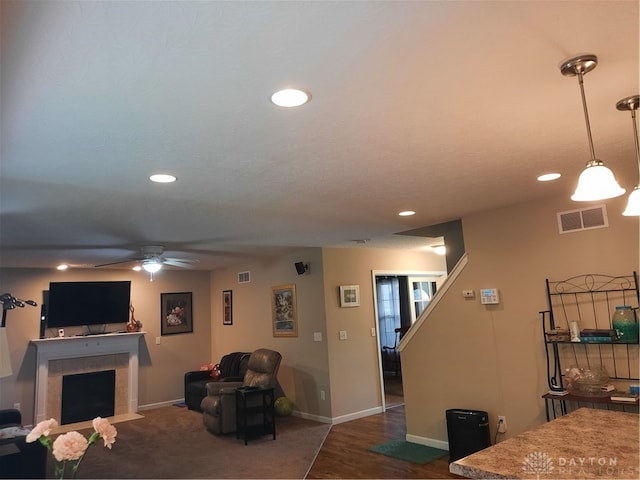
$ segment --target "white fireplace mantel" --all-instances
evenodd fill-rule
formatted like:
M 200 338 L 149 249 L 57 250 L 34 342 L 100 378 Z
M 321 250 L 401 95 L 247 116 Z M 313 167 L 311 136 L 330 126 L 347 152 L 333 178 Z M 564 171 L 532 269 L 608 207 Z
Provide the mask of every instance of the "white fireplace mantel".
M 35 399 L 35 409 L 34 418 L 36 423 L 47 419 L 47 404 L 49 365 L 50 360 L 81 358 L 103 355 L 127 353 L 129 358 L 128 371 L 128 413 L 136 413 L 138 409 L 138 377 L 139 355 L 139 342 L 145 332 L 135 332 L 131 333 L 116 333 L 91 336 L 61 337 L 31 340 L 37 351 L 37 361 Z

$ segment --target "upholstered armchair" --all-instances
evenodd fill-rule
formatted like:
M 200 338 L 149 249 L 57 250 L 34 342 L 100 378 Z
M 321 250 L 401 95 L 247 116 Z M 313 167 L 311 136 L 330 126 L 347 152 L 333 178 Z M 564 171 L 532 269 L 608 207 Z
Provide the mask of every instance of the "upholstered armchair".
M 269 349 L 258 349 L 251 354 L 248 361 L 246 373 L 242 382 L 213 382 L 207 384 L 207 396 L 201 401 L 201 409 L 203 413 L 203 423 L 208 430 L 215 434 L 223 434 L 236 432 L 236 415 L 235 390 L 242 386 L 254 386 L 266 388 L 271 387 L 278 388 L 277 375 L 282 357 L 280 353 Z
M 206 384 L 213 382 L 242 382 L 245 374 L 250 353 L 242 352 L 233 352 L 222 357 L 219 364 L 220 377 L 217 379 L 212 378 L 210 370 L 191 371 L 184 374 L 184 382 L 185 402 L 189 410 L 200 411 L 201 400 L 207 395 L 207 391 Z

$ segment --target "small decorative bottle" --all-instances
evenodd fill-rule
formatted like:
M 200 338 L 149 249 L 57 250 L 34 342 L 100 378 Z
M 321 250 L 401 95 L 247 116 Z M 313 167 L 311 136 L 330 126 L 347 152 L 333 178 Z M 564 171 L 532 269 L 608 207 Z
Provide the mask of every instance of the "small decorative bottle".
M 638 343 L 639 339 L 639 328 L 633 309 L 629 306 L 616 306 L 615 311 L 612 317 L 612 327 L 616 332 L 618 337 L 618 341 L 626 343 Z

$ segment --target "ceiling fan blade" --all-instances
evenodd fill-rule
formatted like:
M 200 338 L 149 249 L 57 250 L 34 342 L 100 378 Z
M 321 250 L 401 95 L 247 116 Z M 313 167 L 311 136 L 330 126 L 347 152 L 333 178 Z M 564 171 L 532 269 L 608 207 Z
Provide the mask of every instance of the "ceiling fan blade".
M 108 266 L 121 264 L 128 263 L 132 262 L 139 261 L 139 259 L 128 259 L 126 260 L 125 260 L 96 265 L 94 267 L 96 268 Z
M 194 264 L 198 262 L 198 260 L 184 259 L 167 258 L 163 260 L 163 264 L 174 266 L 182 268 L 187 268 L 189 269 L 194 268 Z

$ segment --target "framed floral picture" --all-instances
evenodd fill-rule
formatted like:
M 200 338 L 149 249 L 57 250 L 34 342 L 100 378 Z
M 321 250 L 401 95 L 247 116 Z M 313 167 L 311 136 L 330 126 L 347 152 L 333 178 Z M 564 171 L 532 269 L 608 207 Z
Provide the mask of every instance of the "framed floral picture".
M 360 305 L 359 285 L 344 285 L 340 287 L 340 307 L 356 307 Z
M 297 318 L 296 295 L 295 284 L 289 284 L 280 286 L 272 287 L 271 298 L 273 337 L 297 337 Z
M 223 320 L 223 325 L 233 325 L 232 312 L 232 290 L 226 290 L 222 292 Z
M 192 299 L 192 292 L 182 292 L 180 293 L 161 293 L 161 335 L 169 335 L 181 333 L 189 333 L 193 332 Z

